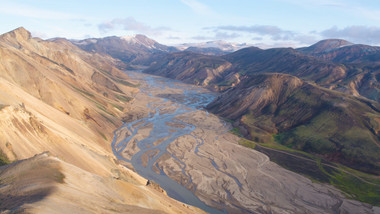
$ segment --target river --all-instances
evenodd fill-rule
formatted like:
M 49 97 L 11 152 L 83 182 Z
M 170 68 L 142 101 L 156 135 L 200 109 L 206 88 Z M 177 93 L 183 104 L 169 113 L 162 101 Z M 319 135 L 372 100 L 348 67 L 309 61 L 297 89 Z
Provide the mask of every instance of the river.
M 152 98 L 157 98 L 150 102 L 145 106 L 151 109 L 148 116 L 125 124 L 114 132 L 114 138 L 112 144 L 112 148 L 114 153 L 118 159 L 128 162 L 133 166 L 136 172 L 147 179 L 152 180 L 160 185 L 167 193 L 171 197 L 182 202 L 198 207 L 209 213 L 226 213 L 210 207 L 209 207 L 189 190 L 167 176 L 164 171 L 159 169 L 157 162 L 163 155 L 169 155 L 177 161 L 181 163 L 182 168 L 182 172 L 187 178 L 187 186 L 191 186 L 192 181 L 190 176 L 185 172 L 186 164 L 168 151 L 167 147 L 179 137 L 185 135 L 190 135 L 196 127 L 175 118 L 180 115 L 185 115 L 193 111 L 201 110 L 215 98 L 215 94 L 202 88 L 182 83 L 178 81 L 174 80 L 133 71 L 126 72 L 132 79 L 137 80 L 141 83 L 140 92 L 145 94 Z M 123 154 L 130 143 L 135 143 L 139 151 L 130 158 L 126 158 Z M 142 139 L 136 140 L 137 133 L 148 126 L 151 127 L 150 133 Z M 169 90 L 180 90 L 183 94 L 158 94 L 153 92 Z M 198 148 L 203 143 L 200 139 L 194 153 L 198 153 Z M 121 141 L 120 138 L 122 132 L 128 133 Z

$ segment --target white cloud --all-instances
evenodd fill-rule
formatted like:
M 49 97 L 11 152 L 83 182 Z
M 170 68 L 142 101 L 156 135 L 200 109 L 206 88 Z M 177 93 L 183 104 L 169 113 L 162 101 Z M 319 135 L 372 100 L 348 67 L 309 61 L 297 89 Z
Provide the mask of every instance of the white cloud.
M 333 27 L 329 29 L 325 30 L 320 33 L 323 37 L 328 38 L 339 38 L 348 40 L 355 43 L 361 43 L 373 45 L 377 45 L 380 44 L 380 27 L 371 26 L 373 27 L 357 25 L 355 26 L 350 26 L 340 29 L 336 26 Z
M 181 2 L 192 9 L 195 13 L 205 16 L 210 16 L 219 17 L 219 15 L 214 11 L 206 5 L 195 0 L 181 0 Z
M 132 17 L 127 17 L 129 18 L 121 19 L 114 19 L 110 21 L 105 22 L 98 25 L 98 28 L 101 33 L 106 33 L 113 30 L 122 28 L 121 29 L 129 31 L 133 31 L 139 33 L 150 35 L 159 35 L 164 31 L 170 30 L 170 28 L 166 27 L 156 27 L 154 28 L 144 23 L 140 22 L 136 20 Z

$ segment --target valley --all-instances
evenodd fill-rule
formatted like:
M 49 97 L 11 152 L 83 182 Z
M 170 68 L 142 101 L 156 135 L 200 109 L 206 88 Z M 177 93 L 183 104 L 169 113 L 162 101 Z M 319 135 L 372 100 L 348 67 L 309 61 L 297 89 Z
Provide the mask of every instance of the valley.
M 158 183 L 172 197 L 183 202 L 199 207 L 208 212 L 213 213 L 227 212 L 232 213 L 270 212 L 277 213 L 317 212 L 322 213 L 352 211 L 359 212 L 376 212 L 365 205 L 346 198 L 340 191 L 331 186 L 312 182 L 307 178 L 285 169 L 270 161 L 269 157 L 257 151 L 239 145 L 240 138 L 230 133 L 232 125 L 203 109 L 216 95 L 196 86 L 187 85 L 177 81 L 136 72 L 126 72 L 131 79 L 141 83 L 140 92 L 134 95 L 134 100 L 130 103 L 128 114 L 124 120 L 125 124 L 115 132 L 115 136 L 112 146 L 114 153 L 123 164 L 133 169 L 141 175 Z
M 0 213 L 13 213 L 276 213 L 379 213 L 380 184 L 378 176 L 380 172 L 379 158 L 380 106 L 378 102 L 378 70 L 376 58 L 379 49 L 338 40 L 324 41 L 304 49 L 278 48 L 264 50 L 252 47 L 229 53 L 228 49 L 218 49 L 212 46 L 218 44 L 227 47 L 223 42 L 209 43 L 212 47 L 190 46 L 184 51 L 161 44 L 143 35 L 79 40 L 56 38 L 45 40 L 33 37 L 29 31 L 21 27 L 0 36 Z M 356 56 L 347 56 L 353 52 L 361 52 Z

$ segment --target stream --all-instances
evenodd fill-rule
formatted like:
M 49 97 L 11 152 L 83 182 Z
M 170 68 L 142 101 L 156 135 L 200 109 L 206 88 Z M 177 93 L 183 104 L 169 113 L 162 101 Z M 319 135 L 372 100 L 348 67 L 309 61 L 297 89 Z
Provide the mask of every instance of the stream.
M 201 110 L 216 97 L 214 94 L 202 88 L 182 83 L 178 81 L 174 80 L 133 71 L 125 71 L 131 78 L 137 80 L 142 83 L 139 93 L 143 93 L 151 97 L 160 98 L 159 101 L 149 102 L 146 107 L 151 110 L 148 116 L 125 124 L 114 132 L 114 138 L 112 144 L 112 149 L 116 157 L 131 164 L 137 173 L 147 179 L 152 180 L 158 184 L 166 191 L 169 196 L 177 200 L 197 207 L 209 213 L 227 213 L 224 211 L 220 211 L 214 208 L 208 206 L 203 202 L 189 190 L 169 177 L 158 167 L 157 160 L 164 155 L 169 155 L 181 164 L 182 172 L 187 178 L 189 186 L 192 183 L 191 176 L 185 172 L 186 164 L 169 152 L 166 148 L 179 137 L 185 135 L 190 135 L 196 127 L 175 118 L 179 115 L 184 115 L 194 111 Z M 130 143 L 135 143 L 140 150 L 129 159 L 125 158 L 122 154 Z M 148 126 L 152 128 L 148 136 L 140 140 L 134 138 L 140 130 Z M 182 94 L 165 94 L 153 95 L 153 92 L 164 91 L 165 89 L 180 90 Z M 203 144 L 203 139 L 196 139 L 198 143 L 194 152 L 198 155 L 198 147 Z M 120 141 L 121 132 L 129 133 Z M 156 167 L 156 171 L 152 170 Z M 145 163 L 143 160 L 145 156 Z M 157 169 L 160 171 L 158 174 Z

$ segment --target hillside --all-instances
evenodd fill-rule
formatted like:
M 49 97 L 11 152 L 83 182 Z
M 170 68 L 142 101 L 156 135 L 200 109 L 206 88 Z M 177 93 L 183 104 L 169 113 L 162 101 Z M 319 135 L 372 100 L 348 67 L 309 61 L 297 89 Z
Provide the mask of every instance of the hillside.
M 144 71 L 146 73 L 154 74 L 183 81 L 187 83 L 203 86 L 207 86 L 215 84 L 219 80 L 223 78 L 223 72 L 231 66 L 231 63 L 216 56 L 209 56 L 201 54 L 190 52 L 178 52 L 165 55 L 161 59 L 154 62 L 149 68 Z
M 119 164 L 113 154 L 110 145 L 114 130 L 123 124 L 120 119 L 128 109 L 128 103 L 132 98 L 132 94 L 138 92 L 134 82 L 128 82 L 128 77 L 114 66 L 124 65 L 123 63 L 108 56 L 95 53 L 88 53 L 78 48 L 65 39 L 43 40 L 31 37 L 30 33 L 22 27 L 0 36 L 0 118 L 0 162 L 2 166 L 0 170 L 0 212 L 32 212 L 43 213 L 60 212 L 63 207 L 76 213 L 98 212 L 103 213 L 135 212 L 137 210 L 147 213 L 160 211 L 166 213 L 201 212 L 169 198 L 163 193 L 146 186 L 147 181 Z M 48 151 L 49 155 L 36 155 Z
M 376 174 L 380 174 L 379 156 L 380 152 L 379 131 L 380 107 L 378 103 L 330 90 L 305 82 L 298 78 L 282 74 L 258 74 L 242 80 L 239 84 L 223 93 L 206 108 L 212 112 L 226 118 L 231 119 L 244 135 L 258 142 L 271 142 L 273 134 L 278 142 L 292 148 L 319 155 L 328 160 L 344 164 L 360 170 Z

